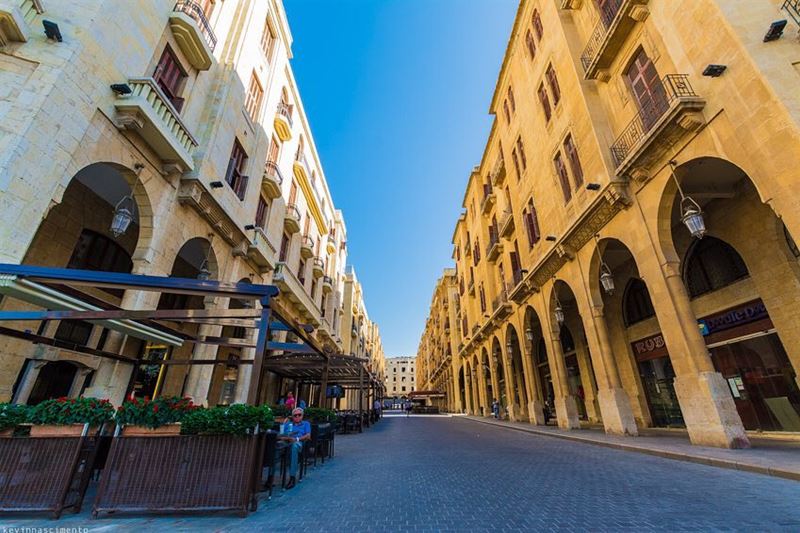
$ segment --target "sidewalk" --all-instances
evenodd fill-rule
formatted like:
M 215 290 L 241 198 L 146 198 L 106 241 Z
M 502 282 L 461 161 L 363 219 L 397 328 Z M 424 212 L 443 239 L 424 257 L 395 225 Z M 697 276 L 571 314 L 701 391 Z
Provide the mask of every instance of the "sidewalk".
M 569 440 L 628 451 L 653 455 L 678 460 L 705 464 L 725 468 L 754 472 L 793 480 L 800 481 L 800 443 L 755 437 L 751 438 L 752 448 L 744 450 L 733 450 L 692 445 L 685 434 L 628 437 L 624 436 L 608 435 L 601 429 L 563 430 L 553 426 L 535 426 L 527 423 L 503 421 L 473 416 L 465 416 L 460 418 L 476 422 L 533 434 Z

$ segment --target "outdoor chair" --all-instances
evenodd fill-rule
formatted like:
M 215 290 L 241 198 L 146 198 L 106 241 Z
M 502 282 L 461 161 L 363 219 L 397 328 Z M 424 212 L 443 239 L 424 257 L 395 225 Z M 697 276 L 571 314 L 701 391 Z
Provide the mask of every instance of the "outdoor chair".
M 263 468 L 267 468 L 267 477 L 265 483 L 268 492 L 268 496 L 271 497 L 274 483 L 274 478 L 276 470 L 276 465 L 280 465 L 281 484 L 282 488 L 286 483 L 286 479 L 288 460 L 287 454 L 288 446 L 277 438 L 279 433 L 271 430 L 264 433 L 264 437 L 265 441 L 264 445 Z
M 357 414 L 347 414 L 345 420 L 345 434 L 351 431 L 360 431 L 359 418 Z

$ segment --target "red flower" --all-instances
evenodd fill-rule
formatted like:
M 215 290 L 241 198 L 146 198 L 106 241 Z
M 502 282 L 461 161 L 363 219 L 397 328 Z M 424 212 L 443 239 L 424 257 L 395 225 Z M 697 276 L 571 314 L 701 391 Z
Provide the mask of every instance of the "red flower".
M 154 404 L 153 407 L 153 413 L 157 413 L 159 409 L 159 408 L 158 404 Z

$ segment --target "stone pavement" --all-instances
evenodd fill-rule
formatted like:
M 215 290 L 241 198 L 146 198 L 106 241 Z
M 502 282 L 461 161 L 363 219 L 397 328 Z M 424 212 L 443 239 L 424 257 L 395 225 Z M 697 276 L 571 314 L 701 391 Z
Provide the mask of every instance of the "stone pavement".
M 337 437 L 336 459 L 312 470 L 298 487 L 261 503 L 257 512 L 244 519 L 229 515 L 164 517 L 120 516 L 90 520 L 88 511 L 57 520 L 0 517 L 5 526 L 50 527 L 84 527 L 91 531 L 346 531 L 350 533 L 366 531 L 645 531 L 649 530 L 682 531 L 721 530 L 800 531 L 800 483 L 784 479 L 556 439 L 487 425 L 462 417 L 399 417 L 385 419 L 362 434 Z
M 469 416 L 465 418 L 484 423 L 513 429 L 533 434 L 558 438 L 685 461 L 700 463 L 720 467 L 753 472 L 800 481 L 800 442 L 770 438 L 751 437 L 752 448 L 744 450 L 732 450 L 691 445 L 687 433 L 680 431 L 660 431 L 644 430 L 644 434 L 636 437 L 608 435 L 601 429 L 562 430 L 554 426 L 538 426 L 520 422 L 512 422 L 480 417 Z

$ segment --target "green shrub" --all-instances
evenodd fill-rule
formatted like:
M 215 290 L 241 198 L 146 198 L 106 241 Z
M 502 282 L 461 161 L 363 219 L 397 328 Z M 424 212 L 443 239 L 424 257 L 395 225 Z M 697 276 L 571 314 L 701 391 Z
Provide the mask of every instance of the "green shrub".
M 27 415 L 28 407 L 24 405 L 5 403 L 0 403 L 0 430 L 4 430 L 12 428 L 27 421 Z
M 257 425 L 262 429 L 267 429 L 271 427 L 273 420 L 273 415 L 269 406 L 253 406 L 242 404 L 234 404 L 234 405 L 192 410 L 182 419 L 181 434 L 190 435 L 245 435 L 252 432 Z
M 304 410 L 304 420 L 308 420 L 310 422 L 315 424 L 326 423 L 335 423 L 337 415 L 334 410 L 322 408 L 309 407 Z
M 156 428 L 167 424 L 181 422 L 185 416 L 197 408 L 189 398 L 169 397 L 160 397 L 153 400 L 143 399 L 132 399 L 125 402 L 117 409 L 115 419 L 118 424 L 133 425 L 151 428 Z
M 113 405 L 106 399 L 101 400 L 94 398 L 63 398 L 47 400 L 28 409 L 28 421 L 36 425 L 67 425 L 79 423 L 88 423 L 92 426 L 98 426 L 112 419 L 115 411 Z
M 273 414 L 275 418 L 288 418 L 291 414 L 291 409 L 284 405 L 273 405 L 271 408 Z

